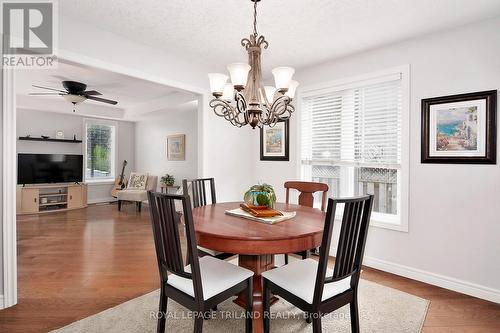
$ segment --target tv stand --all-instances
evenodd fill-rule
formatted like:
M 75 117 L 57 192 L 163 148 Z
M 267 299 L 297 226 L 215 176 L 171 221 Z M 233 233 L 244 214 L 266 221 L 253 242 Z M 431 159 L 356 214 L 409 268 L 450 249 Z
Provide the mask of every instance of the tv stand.
M 87 184 L 82 184 L 67 183 L 69 184 L 24 185 L 17 187 L 16 200 L 17 214 L 35 214 L 65 211 L 87 207 Z

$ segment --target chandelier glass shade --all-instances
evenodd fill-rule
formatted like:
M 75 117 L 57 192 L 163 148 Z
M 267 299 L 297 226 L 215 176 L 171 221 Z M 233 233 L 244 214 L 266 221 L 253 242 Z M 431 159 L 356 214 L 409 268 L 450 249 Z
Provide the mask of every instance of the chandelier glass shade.
M 289 119 L 295 108 L 291 103 L 299 83 L 291 79 L 295 71 L 292 67 L 277 67 L 272 70 L 275 86 L 264 86 L 261 68 L 261 55 L 262 49 L 267 49 L 269 45 L 263 35 L 258 35 L 256 27 L 257 3 L 261 0 L 251 0 L 254 4 L 254 31 L 250 37 L 241 40 L 241 44 L 248 53 L 248 63 L 232 63 L 227 66 L 229 74 L 213 73 L 208 74 L 211 92 L 214 97 L 209 104 L 217 116 L 222 117 L 238 128 L 249 124 L 253 128 L 267 126 L 273 127 L 280 120 Z M 227 82 L 230 77 L 231 83 Z

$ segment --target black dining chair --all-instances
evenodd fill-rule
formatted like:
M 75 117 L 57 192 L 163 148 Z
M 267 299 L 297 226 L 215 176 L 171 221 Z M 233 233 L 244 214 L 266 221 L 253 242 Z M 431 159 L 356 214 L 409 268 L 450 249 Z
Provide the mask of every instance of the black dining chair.
M 313 332 L 318 333 L 322 332 L 321 321 L 322 316 L 338 309 L 346 304 L 350 304 L 351 326 L 351 332 L 359 332 L 358 295 L 358 286 L 373 200 L 373 195 L 354 198 L 344 199 L 329 199 L 320 251 L 319 262 L 312 259 L 307 259 L 293 262 L 287 265 L 262 273 L 263 281 L 263 294 L 264 332 L 268 333 L 270 329 L 270 293 L 280 296 L 303 311 L 313 324 Z M 334 269 L 332 271 L 327 268 L 336 208 L 338 204 L 344 204 L 344 209 Z
M 183 194 L 186 194 L 190 196 L 192 200 L 192 204 L 193 208 L 204 206 L 216 203 L 216 198 L 215 183 L 214 178 L 200 178 L 191 180 L 185 179 L 182 181 L 183 187 Z M 235 254 L 222 252 L 198 246 L 198 255 L 202 257 L 208 255 L 215 257 L 219 259 L 226 259 L 236 255 Z M 210 189 L 208 192 L 206 187 L 207 183 L 210 187 Z
M 168 297 L 194 312 L 194 333 L 202 333 L 203 321 L 208 311 L 232 296 L 245 292 L 247 299 L 245 326 L 245 332 L 250 333 L 252 329 L 252 322 L 250 314 L 252 313 L 252 296 L 253 272 L 249 270 L 210 256 L 198 258 L 196 244 L 196 239 L 189 196 L 154 193 L 149 191 L 148 196 L 153 232 L 161 283 L 161 290 L 159 306 L 159 317 L 157 327 L 157 333 L 165 332 Z M 187 250 L 190 254 L 191 262 L 189 266 L 184 266 L 179 231 L 179 216 L 176 211 L 174 202 L 178 200 L 182 202 L 187 242 Z

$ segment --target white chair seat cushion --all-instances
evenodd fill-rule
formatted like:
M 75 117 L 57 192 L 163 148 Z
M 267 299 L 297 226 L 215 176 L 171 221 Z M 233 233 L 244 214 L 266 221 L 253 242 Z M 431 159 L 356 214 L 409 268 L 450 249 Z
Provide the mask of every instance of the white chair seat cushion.
M 317 273 L 318 262 L 312 259 L 294 261 L 288 264 L 275 269 L 264 272 L 262 276 L 277 285 L 312 305 Z M 348 277 L 339 281 L 325 284 L 322 297 L 322 301 L 323 301 L 350 289 L 350 284 L 351 278 Z M 328 277 L 333 275 L 333 271 L 331 269 L 327 269 L 326 276 Z
M 254 275 L 252 271 L 209 256 L 206 256 L 199 259 L 200 268 L 201 274 L 202 286 L 204 301 L 232 287 Z M 192 279 L 183 278 L 173 274 L 171 274 L 168 279 L 167 284 L 195 298 Z M 184 268 L 186 272 L 191 272 L 190 264 Z
M 127 190 L 129 189 L 125 190 L 119 191 L 117 196 L 118 200 L 133 201 L 143 201 L 147 200 L 147 191 L 143 190 Z
M 198 245 L 198 249 L 206 253 L 207 253 L 212 256 L 216 256 L 223 253 L 223 252 L 213 250 L 199 246 Z

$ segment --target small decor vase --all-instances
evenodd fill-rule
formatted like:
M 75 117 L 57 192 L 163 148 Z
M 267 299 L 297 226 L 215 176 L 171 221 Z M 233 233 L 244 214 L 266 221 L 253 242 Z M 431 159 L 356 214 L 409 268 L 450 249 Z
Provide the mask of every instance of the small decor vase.
M 272 186 L 268 184 L 259 184 L 251 187 L 244 195 L 244 200 L 246 204 L 250 207 L 254 207 L 263 206 L 269 208 L 274 208 L 275 206 L 276 198 L 274 190 Z

